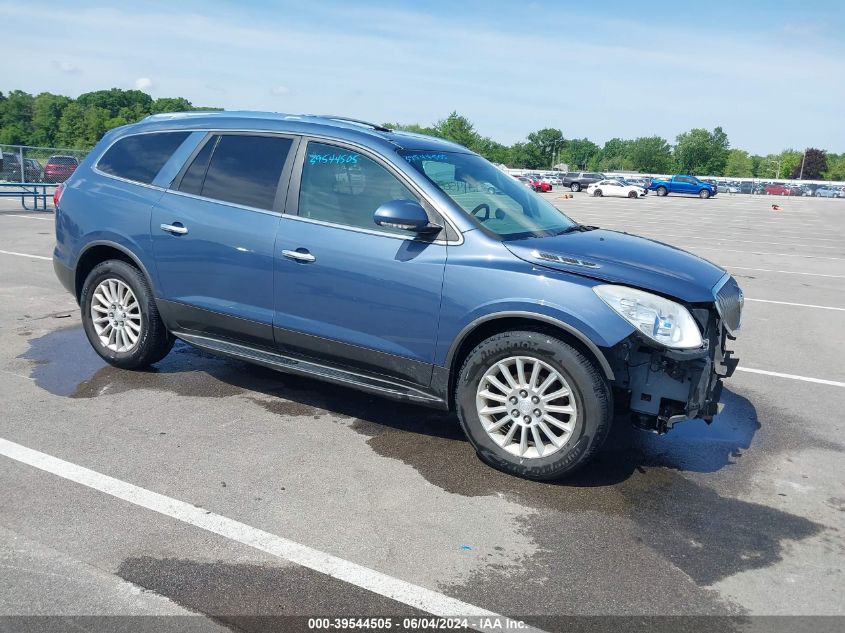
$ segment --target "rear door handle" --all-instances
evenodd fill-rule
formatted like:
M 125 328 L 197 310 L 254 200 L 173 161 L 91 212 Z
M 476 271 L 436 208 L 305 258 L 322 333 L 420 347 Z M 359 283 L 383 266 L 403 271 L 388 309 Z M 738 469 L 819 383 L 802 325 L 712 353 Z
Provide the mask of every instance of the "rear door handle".
M 293 250 L 283 250 L 281 254 L 285 257 L 296 261 L 309 263 L 316 261 L 316 257 L 309 252 L 303 249 L 303 251 Z
M 161 224 L 160 227 L 161 230 L 176 235 L 183 235 L 188 233 L 188 229 L 179 223 L 174 224 Z

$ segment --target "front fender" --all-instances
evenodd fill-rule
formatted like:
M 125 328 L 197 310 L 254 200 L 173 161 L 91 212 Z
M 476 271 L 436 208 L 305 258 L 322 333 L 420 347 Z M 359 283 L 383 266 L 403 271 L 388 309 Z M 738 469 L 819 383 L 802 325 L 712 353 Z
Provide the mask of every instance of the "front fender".
M 611 309 L 593 292 L 592 287 L 601 282 L 585 277 L 534 266 L 516 258 L 508 252 L 497 257 L 488 252 L 485 256 L 477 258 L 470 257 L 450 258 L 446 268 L 435 364 L 444 367 L 449 367 L 463 340 L 477 327 L 493 319 L 518 317 L 532 319 L 559 327 L 576 337 L 595 354 L 609 378 L 614 376 L 602 350 L 610 348 L 630 335 L 635 329 Z

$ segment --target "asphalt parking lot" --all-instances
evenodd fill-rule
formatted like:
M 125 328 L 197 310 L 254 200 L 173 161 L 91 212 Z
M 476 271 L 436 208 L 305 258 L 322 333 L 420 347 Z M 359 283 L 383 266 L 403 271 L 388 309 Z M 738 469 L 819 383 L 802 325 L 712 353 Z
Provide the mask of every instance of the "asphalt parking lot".
M 54 278 L 52 266 L 53 220 L 51 213 L 28 213 L 3 200 L 0 214 L 0 615 L 198 615 L 179 621 L 188 630 L 272 630 L 259 616 L 327 616 L 412 615 L 439 608 L 465 608 L 520 618 L 547 630 L 566 630 L 568 621 L 543 616 L 778 615 L 845 615 L 845 470 L 842 414 L 845 402 L 845 200 L 720 195 L 710 200 L 670 196 L 637 200 L 564 196 L 556 191 L 545 196 L 580 222 L 646 235 L 702 255 L 733 272 L 746 294 L 743 332 L 735 345 L 741 368 L 726 384 L 723 412 L 710 425 L 688 420 L 663 438 L 635 430 L 620 420 L 599 458 L 575 477 L 556 485 L 522 481 L 483 466 L 448 416 L 204 354 L 181 344 L 152 372 L 128 372 L 109 367 L 88 347 L 75 303 Z

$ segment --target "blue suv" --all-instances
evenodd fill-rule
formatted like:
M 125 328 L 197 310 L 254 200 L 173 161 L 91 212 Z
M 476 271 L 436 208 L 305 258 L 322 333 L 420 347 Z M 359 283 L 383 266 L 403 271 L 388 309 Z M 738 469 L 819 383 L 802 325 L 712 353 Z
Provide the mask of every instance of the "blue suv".
M 726 346 L 741 326 L 742 293 L 734 279 L 718 266 L 677 248 L 628 234 L 581 225 L 481 157 L 451 142 L 350 119 L 263 113 L 205 112 L 157 115 L 108 133 L 56 194 L 55 273 L 80 304 L 85 333 L 94 349 L 110 364 L 127 369 L 141 369 L 164 359 L 177 338 L 210 352 L 390 397 L 453 411 L 482 461 L 512 474 L 540 480 L 559 478 L 589 460 L 605 440 L 616 409 L 629 412 L 637 425 L 662 433 L 684 418 L 711 419 L 718 411 L 722 381 L 737 365 Z

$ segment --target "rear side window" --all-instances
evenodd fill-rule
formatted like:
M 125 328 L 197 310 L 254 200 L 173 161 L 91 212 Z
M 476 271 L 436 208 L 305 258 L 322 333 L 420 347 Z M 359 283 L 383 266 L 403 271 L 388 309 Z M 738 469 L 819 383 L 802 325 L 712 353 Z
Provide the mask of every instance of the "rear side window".
M 208 142 L 187 171 L 180 186 L 180 191 L 190 186 L 196 194 L 201 172 L 205 161 L 208 165 L 198 193 L 203 196 L 226 202 L 262 209 L 272 209 L 281 173 L 292 144 L 292 139 L 272 136 L 222 135 Z M 210 160 L 204 153 L 209 146 L 216 143 L 214 150 L 209 150 Z
M 175 151 L 188 136 L 190 132 L 165 132 L 161 133 L 140 134 L 123 138 L 114 143 L 100 159 L 96 167 L 101 171 L 111 175 L 146 184 L 152 183 L 158 173 Z M 74 164 L 71 157 L 60 162 L 58 157 L 50 160 L 55 164 Z

